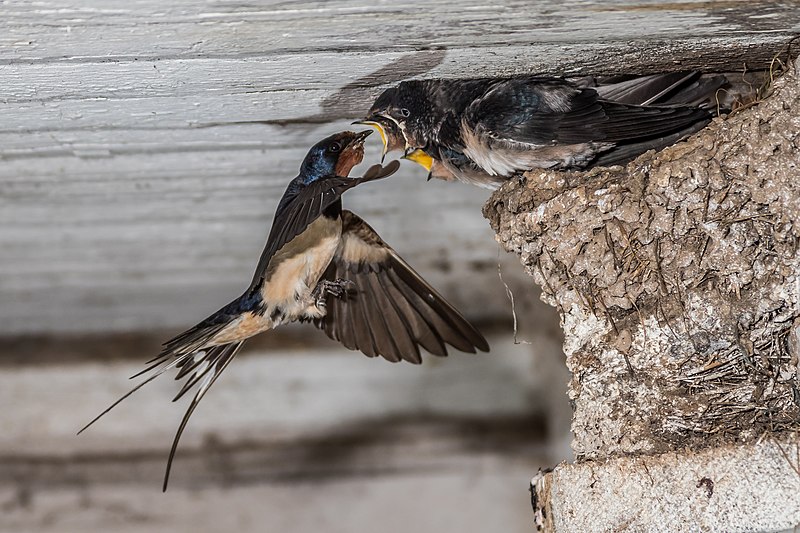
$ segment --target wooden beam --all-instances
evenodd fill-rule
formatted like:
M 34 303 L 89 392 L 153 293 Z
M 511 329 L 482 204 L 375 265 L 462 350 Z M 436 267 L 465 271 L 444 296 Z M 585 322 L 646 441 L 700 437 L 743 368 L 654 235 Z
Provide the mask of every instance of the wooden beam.
M 367 435 L 373 430 L 386 433 L 393 419 L 403 424 L 426 419 L 436 428 L 469 420 L 478 425 L 492 419 L 537 419 L 521 432 L 545 432 L 541 420 L 543 398 L 564 386 L 553 387 L 548 369 L 558 365 L 552 342 L 542 335 L 536 336 L 540 350 L 514 344 L 507 333 L 491 335 L 492 354 L 451 353 L 450 358 L 425 357 L 423 365 L 395 364 L 349 351 L 317 332 L 319 343 L 265 348 L 265 344 L 245 348 L 204 399 L 181 442 L 182 456 L 210 439 L 235 448 L 254 442 L 281 447 L 288 442 L 315 441 L 323 437 Z M 135 361 L 58 362 L 33 366 L 6 366 L 0 374 L 0 387 L 5 399 L 19 407 L 0 412 L 0 424 L 6 429 L 0 436 L 0 485 L 14 456 L 55 462 L 79 455 L 96 458 L 113 450 L 120 461 L 124 456 L 159 455 L 162 463 L 188 402 L 170 403 L 180 386 L 168 375 L 153 381 L 76 438 L 77 431 L 139 382 L 126 379 L 140 370 L 153 352 L 142 351 Z
M 684 60 L 696 66 L 738 68 L 743 60 L 742 49 L 781 42 L 799 31 L 800 16 L 793 2 L 779 3 L 762 0 L 696 0 L 663 2 L 620 0 L 605 2 L 565 2 L 547 0 L 531 3 L 509 1 L 489 4 L 478 0 L 466 0 L 455 4 L 419 0 L 402 3 L 355 0 L 252 5 L 219 1 L 199 5 L 191 0 L 177 0 L 166 5 L 156 0 L 135 3 L 107 0 L 89 6 L 78 0 L 63 0 L 48 4 L 16 2 L 4 5 L 0 58 L 5 64 L 62 62 L 79 63 L 148 62 L 175 59 L 284 57 L 300 56 L 293 65 L 306 67 L 286 72 L 287 78 L 315 82 L 330 73 L 346 73 L 359 78 L 358 58 L 382 56 L 384 66 L 410 52 L 422 52 L 417 60 L 383 72 L 382 84 L 432 71 L 437 66 L 442 75 L 494 75 L 540 71 L 555 72 L 602 71 L 615 72 L 638 67 L 629 60 L 620 65 L 609 52 L 616 50 L 636 54 L 641 65 L 664 69 Z M 593 61 L 578 52 L 596 50 Z M 313 60 L 344 53 L 331 62 Z M 714 55 L 702 51 L 723 53 L 723 58 L 714 62 Z
M 127 330 L 188 325 L 236 295 L 247 282 L 264 240 L 278 198 L 310 144 L 361 116 L 380 90 L 405 78 L 499 76 L 537 72 L 560 74 L 643 72 L 680 68 L 729 69 L 764 67 L 800 27 L 800 14 L 792 3 L 724 1 L 660 3 L 621 1 L 599 3 L 542 1 L 533 5 L 512 2 L 490 5 L 474 0 L 452 5 L 436 2 L 293 2 L 260 6 L 222 1 L 210 2 L 144 0 L 140 2 L 59 0 L 45 3 L 5 2 L 0 17 L 0 296 L 0 333 Z M 426 184 L 420 168 L 409 168 L 388 182 L 354 191 L 344 202 L 367 218 L 394 246 L 471 316 L 490 319 L 507 313 L 508 304 L 496 271 L 498 249 L 478 210 L 486 192 L 452 184 Z M 374 145 L 367 160 L 378 158 Z

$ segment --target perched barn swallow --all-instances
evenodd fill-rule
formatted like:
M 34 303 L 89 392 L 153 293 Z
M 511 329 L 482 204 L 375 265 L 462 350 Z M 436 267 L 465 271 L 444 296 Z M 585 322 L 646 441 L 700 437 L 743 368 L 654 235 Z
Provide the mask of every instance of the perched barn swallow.
M 341 196 L 345 191 L 362 183 L 387 177 L 400 167 L 396 160 L 385 167 L 374 165 L 360 178 L 346 177 L 364 157 L 363 143 L 371 130 L 360 133 L 344 132 L 328 137 L 312 147 L 302 163 L 299 174 L 289 184 L 279 203 L 267 241 L 250 285 L 242 295 L 195 326 L 165 343 L 162 351 L 135 377 L 150 373 L 146 379 L 91 421 L 81 432 L 141 387 L 170 369 L 177 368 L 176 380 L 187 378 L 175 401 L 199 384 L 174 438 L 168 459 L 163 488 L 167 487 L 170 470 L 180 438 L 193 411 L 248 338 L 288 322 L 311 321 L 329 336 L 349 349 L 361 351 L 370 357 L 381 356 L 390 361 L 421 362 L 420 347 L 435 355 L 447 356 L 447 344 L 465 352 L 488 351 L 487 341 L 459 312 L 440 295 L 361 219 L 353 213 L 342 209 Z
M 380 129 L 386 150 L 405 145 L 406 157 L 427 167 L 430 177 L 458 180 L 489 188 L 496 188 L 510 176 L 535 168 L 578 170 L 599 166 L 626 163 L 647 150 L 663 148 L 704 127 L 713 115 L 700 105 L 710 106 L 716 91 L 726 80 L 721 76 L 702 76 L 698 73 L 672 73 L 645 77 L 608 79 L 583 78 L 577 80 L 532 76 L 522 78 L 502 79 L 406 81 L 381 93 L 370 110 L 368 118 L 359 122 Z

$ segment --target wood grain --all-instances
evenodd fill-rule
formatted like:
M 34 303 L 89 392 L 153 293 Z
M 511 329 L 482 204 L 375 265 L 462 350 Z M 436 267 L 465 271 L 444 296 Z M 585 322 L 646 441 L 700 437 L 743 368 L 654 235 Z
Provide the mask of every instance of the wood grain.
M 51 1 L 8 1 L 0 7 L 0 333 L 115 331 L 190 325 L 238 294 L 252 273 L 278 198 L 310 144 L 359 116 L 383 88 L 405 78 L 495 76 L 539 72 L 556 74 L 646 72 L 678 68 L 731 69 L 763 67 L 800 26 L 797 2 L 736 1 L 634 2 L 478 2 L 365 2 L 361 1 L 248 3 L 235 1 Z M 471 317 L 490 319 L 508 311 L 508 303 L 496 274 L 497 248 L 478 210 L 486 193 L 454 184 L 425 184 L 422 169 L 409 168 L 377 187 L 366 186 L 348 195 L 344 203 L 364 217 L 405 257 Z M 366 161 L 377 159 L 377 147 L 372 146 Z
M 543 367 L 563 367 L 553 353 L 540 351 L 535 356 L 529 346 L 513 345 L 509 334 L 491 335 L 492 354 L 454 354 L 448 358 L 429 358 L 423 365 L 395 364 L 346 351 L 320 333 L 307 335 L 321 342 L 310 350 L 307 342 L 264 350 L 248 344 L 215 385 L 190 421 L 176 459 L 168 493 L 160 493 L 168 447 L 186 404 L 169 403 L 179 385 L 166 374 L 138 392 L 78 437 L 74 432 L 132 385 L 128 378 L 152 352 L 146 345 L 131 361 L 53 362 L 34 366 L 3 367 L 0 373 L 0 404 L 15 406 L 0 413 L 0 532 L 88 532 L 217 531 L 233 528 L 237 531 L 350 531 L 435 532 L 455 523 L 461 532 L 488 531 L 502 523 L 507 531 L 525 531 L 531 516 L 527 483 L 533 471 L 563 459 L 546 444 L 553 426 L 542 415 L 547 396 L 555 394 L 563 403 L 565 376 L 548 374 Z M 341 509 L 359 509 L 355 517 Z
M 540 416 L 545 398 L 553 388 L 546 365 L 556 366 L 559 359 L 552 350 L 535 353 L 526 345 L 514 345 L 508 334 L 489 335 L 494 347 L 491 354 L 452 353 L 448 358 L 425 357 L 424 365 L 396 364 L 350 352 L 316 332 L 319 344 L 267 349 L 247 345 L 203 400 L 182 441 L 182 449 L 189 453 L 210 438 L 233 446 L 249 442 L 282 444 L 341 434 L 368 434 L 370 427 L 382 425 L 382 420 L 432 420 L 458 420 L 521 419 Z M 128 380 L 153 353 L 139 353 L 136 361 L 95 362 L 6 367 L 0 375 L 0 400 L 19 407 L 0 412 L 0 464 L 9 456 L 62 459 L 77 455 L 92 457 L 111 451 L 121 456 L 145 453 L 164 457 L 187 403 L 170 403 L 180 387 L 169 374 L 151 382 L 76 438 L 76 432 L 110 404 L 129 391 L 139 380 Z M 553 343 L 539 335 L 539 344 L 550 349 Z M 0 467 L 0 484 L 6 481 L 4 469 Z M 525 431 L 542 431 L 540 423 Z

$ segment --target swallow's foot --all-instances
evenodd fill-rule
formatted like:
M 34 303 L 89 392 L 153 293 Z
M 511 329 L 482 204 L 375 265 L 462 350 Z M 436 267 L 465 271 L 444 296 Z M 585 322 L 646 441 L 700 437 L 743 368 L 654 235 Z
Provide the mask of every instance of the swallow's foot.
M 319 282 L 312 293 L 312 295 L 318 308 L 322 309 L 326 309 L 326 299 L 329 294 L 337 298 L 344 298 L 347 294 L 349 289 L 354 285 L 352 281 L 339 278 L 334 281 L 324 280 Z

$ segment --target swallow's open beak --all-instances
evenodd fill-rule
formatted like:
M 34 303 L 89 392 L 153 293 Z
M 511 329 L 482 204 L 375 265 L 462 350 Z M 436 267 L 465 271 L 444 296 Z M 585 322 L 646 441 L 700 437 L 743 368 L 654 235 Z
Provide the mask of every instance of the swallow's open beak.
M 365 130 L 357 133 L 351 132 L 345 132 L 348 139 L 347 143 L 341 151 L 337 158 L 337 162 L 334 171 L 335 175 L 344 177 L 348 176 L 353 167 L 360 163 L 363 159 L 364 155 L 364 143 L 366 139 L 372 132 L 372 130 Z
M 350 144 L 363 145 L 367 137 L 372 134 L 372 130 L 364 130 L 357 133 L 352 140 Z
M 383 163 L 385 159 L 386 155 L 388 151 L 388 141 L 386 132 L 384 126 L 380 123 L 376 121 L 370 120 L 359 120 L 354 122 L 351 124 L 365 125 L 374 128 L 379 134 L 383 143 L 383 147 L 381 163 Z
M 407 159 L 412 161 L 422 166 L 430 173 L 433 163 L 433 158 L 421 149 L 417 148 L 406 152 L 402 157 L 403 159 Z

